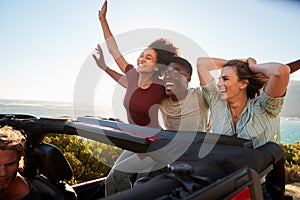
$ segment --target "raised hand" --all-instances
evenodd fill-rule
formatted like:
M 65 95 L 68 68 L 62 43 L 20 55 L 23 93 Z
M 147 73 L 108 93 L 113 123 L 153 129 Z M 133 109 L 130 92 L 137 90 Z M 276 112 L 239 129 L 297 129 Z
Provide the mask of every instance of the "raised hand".
M 104 70 L 108 69 L 107 68 L 104 58 L 102 49 L 99 44 L 98 44 L 96 48 L 95 49 L 96 52 L 93 55 L 94 61 L 95 59 L 97 66 L 98 64 L 98 67 Z M 99 57 L 96 56 L 98 55 Z
M 253 58 L 249 57 L 247 60 L 247 61 L 250 67 L 251 64 L 252 65 L 257 64 L 257 61 Z
M 107 1 L 105 0 L 105 1 L 102 6 L 101 10 L 98 11 L 98 14 L 99 20 L 104 19 L 106 19 L 107 7 Z

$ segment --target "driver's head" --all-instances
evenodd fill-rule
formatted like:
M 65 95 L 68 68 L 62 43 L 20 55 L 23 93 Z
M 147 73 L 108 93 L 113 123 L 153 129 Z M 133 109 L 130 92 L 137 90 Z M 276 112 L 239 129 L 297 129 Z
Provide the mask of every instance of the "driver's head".
M 192 74 L 192 67 L 190 63 L 185 59 L 180 57 L 173 57 L 170 61 L 170 62 L 165 71 L 164 76 L 165 90 L 167 95 L 170 96 L 173 100 L 177 100 L 185 97 L 186 93 L 187 93 L 188 83 L 190 82 Z
M 21 170 L 23 168 L 24 164 L 23 158 L 24 158 L 25 143 L 26 139 L 24 135 L 18 130 L 16 130 L 9 126 L 5 126 L 0 128 L 0 157 L 4 151 L 9 150 L 15 152 L 16 158 L 18 162 L 18 166 Z M 1 162 L 0 164 L 1 166 Z

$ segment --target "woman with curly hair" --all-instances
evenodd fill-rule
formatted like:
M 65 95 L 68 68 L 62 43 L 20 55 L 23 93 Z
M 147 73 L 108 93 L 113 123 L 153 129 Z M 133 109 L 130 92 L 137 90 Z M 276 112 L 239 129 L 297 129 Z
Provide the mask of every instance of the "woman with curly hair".
M 170 59 L 178 54 L 178 50 L 169 40 L 161 38 L 151 43 L 140 55 L 137 60 L 137 69 L 127 62 L 119 50 L 116 42 L 111 32 L 106 19 L 107 5 L 107 1 L 105 1 L 99 14 L 99 18 L 103 32 L 109 51 L 114 58 L 121 71 L 126 75 L 126 80 L 122 75 L 107 67 L 104 60 L 102 51 L 99 45 L 96 49 L 97 53 L 101 56 L 98 57 L 94 55 L 97 65 L 122 85 L 127 88 L 123 103 L 126 109 L 128 122 L 131 124 L 135 124 L 143 126 L 147 126 L 155 128 L 159 128 L 158 113 L 159 104 L 162 99 L 166 97 L 163 82 L 159 77 L 164 70 Z
M 100 55 L 98 58 L 95 54 L 93 56 L 98 66 L 123 86 L 127 88 L 123 103 L 125 108 L 126 108 L 128 123 L 143 126 L 147 126 L 155 128 L 160 128 L 158 117 L 159 106 L 161 102 L 166 96 L 163 81 L 159 77 L 165 69 L 171 58 L 178 55 L 178 50 L 171 42 L 166 39 L 161 38 L 151 43 L 140 55 L 137 60 L 137 69 L 127 62 L 119 50 L 116 42 L 111 32 L 106 19 L 107 5 L 107 1 L 105 1 L 98 15 L 109 51 L 120 69 L 126 76 L 126 77 L 107 67 L 105 63 L 100 45 L 96 49 L 96 53 Z M 106 180 L 106 195 L 110 195 L 127 189 L 131 188 L 131 183 L 130 176 L 133 173 L 126 172 L 123 170 L 118 170 L 118 166 L 124 165 L 120 163 L 134 163 L 135 158 L 145 159 L 143 157 L 137 156 L 135 153 L 125 150 L 119 157 L 109 174 Z

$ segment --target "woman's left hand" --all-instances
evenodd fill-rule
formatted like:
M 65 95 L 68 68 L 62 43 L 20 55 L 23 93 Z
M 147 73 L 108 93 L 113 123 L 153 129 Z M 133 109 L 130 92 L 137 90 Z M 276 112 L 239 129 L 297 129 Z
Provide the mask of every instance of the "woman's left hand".
M 249 68 L 251 68 L 251 66 L 257 64 L 257 62 L 254 58 L 250 57 L 247 59 L 248 65 L 249 63 Z

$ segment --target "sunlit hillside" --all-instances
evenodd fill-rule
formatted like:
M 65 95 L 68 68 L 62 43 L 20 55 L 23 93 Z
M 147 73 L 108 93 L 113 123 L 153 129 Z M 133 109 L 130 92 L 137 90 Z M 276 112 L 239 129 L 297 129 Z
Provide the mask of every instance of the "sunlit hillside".
M 290 81 L 289 88 L 288 86 L 287 96 L 284 103 L 282 112 L 281 113 L 281 117 L 295 117 L 300 118 L 300 81 Z

